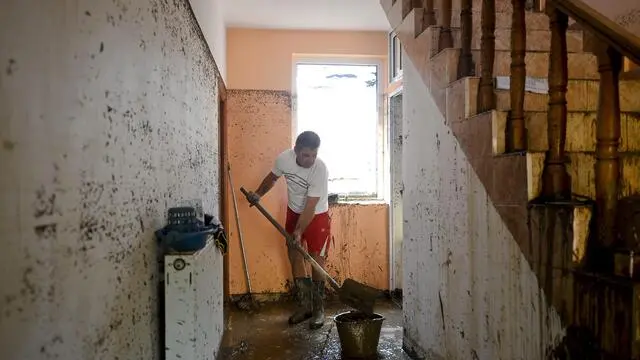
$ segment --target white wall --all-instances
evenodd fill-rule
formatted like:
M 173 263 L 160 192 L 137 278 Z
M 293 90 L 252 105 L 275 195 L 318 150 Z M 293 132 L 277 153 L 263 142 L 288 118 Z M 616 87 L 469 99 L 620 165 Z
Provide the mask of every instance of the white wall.
M 562 336 L 560 320 L 554 310 L 550 310 L 534 275 L 522 253 L 491 202 L 482 184 L 474 172 L 409 57 L 405 56 L 403 83 L 403 159 L 402 168 L 404 187 L 403 199 L 404 229 L 403 255 L 404 277 L 403 285 L 405 345 L 429 359 L 544 359 L 545 351 Z
M 218 96 L 213 61 L 200 37 L 186 0 L 167 1 L 155 0 L 6 0 L 0 13 L 0 160 L 0 234 L 2 246 L 0 253 L 0 346 L 3 360 L 48 359 L 158 359 L 160 350 L 157 297 L 158 274 L 154 231 L 165 224 L 165 210 L 185 199 L 202 199 L 205 212 L 218 214 Z M 222 258 L 219 254 L 216 267 L 222 273 Z M 222 306 L 221 289 L 217 306 Z
M 224 19 L 223 0 L 189 0 L 199 24 L 212 52 L 222 76 L 226 84 L 226 29 Z

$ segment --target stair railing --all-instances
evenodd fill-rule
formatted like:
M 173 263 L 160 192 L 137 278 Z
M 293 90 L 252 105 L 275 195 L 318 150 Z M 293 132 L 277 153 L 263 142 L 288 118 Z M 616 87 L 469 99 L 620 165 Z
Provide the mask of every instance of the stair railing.
M 548 0 L 547 11 L 562 19 L 564 24 L 566 18 L 570 17 L 576 21 L 587 34 L 595 39 L 590 50 L 596 54 L 598 62 L 598 69 L 600 76 L 598 110 L 596 129 L 596 155 L 595 174 L 598 239 L 599 245 L 605 248 L 609 248 L 613 245 L 615 238 L 615 222 L 619 188 L 620 161 L 618 152 L 620 132 L 619 74 L 622 68 L 623 55 L 636 63 L 640 63 L 640 39 L 632 34 L 585 3 L 581 0 Z M 566 107 L 564 117 L 557 115 L 561 119 L 548 119 L 558 123 L 564 120 L 563 128 L 566 129 Z M 557 51 L 564 50 L 565 55 L 561 57 L 563 68 L 567 68 L 566 47 Z M 560 189 L 552 186 L 548 188 L 550 193 L 557 193 Z M 549 126 L 550 132 L 553 126 Z

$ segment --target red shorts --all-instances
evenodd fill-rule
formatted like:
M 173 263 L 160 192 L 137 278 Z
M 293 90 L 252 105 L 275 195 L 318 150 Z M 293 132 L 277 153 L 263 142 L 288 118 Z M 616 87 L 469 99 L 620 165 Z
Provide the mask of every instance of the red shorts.
M 327 256 L 330 242 L 330 217 L 328 212 L 315 215 L 305 230 L 302 236 L 302 243 L 305 244 L 309 253 L 322 256 Z M 287 208 L 287 213 L 285 229 L 289 233 L 293 233 L 297 224 L 298 219 L 300 215 L 296 213 L 289 208 Z

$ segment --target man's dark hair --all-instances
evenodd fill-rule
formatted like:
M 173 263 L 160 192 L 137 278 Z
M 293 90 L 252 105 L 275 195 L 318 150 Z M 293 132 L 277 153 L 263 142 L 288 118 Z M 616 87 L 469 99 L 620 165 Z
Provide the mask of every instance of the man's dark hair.
M 315 132 L 311 131 L 305 131 L 300 133 L 297 138 L 295 144 L 296 149 L 308 148 L 314 150 L 320 148 L 320 138 Z

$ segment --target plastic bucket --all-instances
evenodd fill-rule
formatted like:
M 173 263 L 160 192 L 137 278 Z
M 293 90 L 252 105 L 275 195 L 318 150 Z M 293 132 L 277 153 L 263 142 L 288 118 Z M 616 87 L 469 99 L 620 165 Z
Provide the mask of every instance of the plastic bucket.
M 338 333 L 342 351 L 343 358 L 358 359 L 377 359 L 377 351 L 381 330 L 382 324 L 385 318 L 382 315 L 374 313 L 369 315 L 358 311 L 349 311 L 338 314 L 334 319 Z

